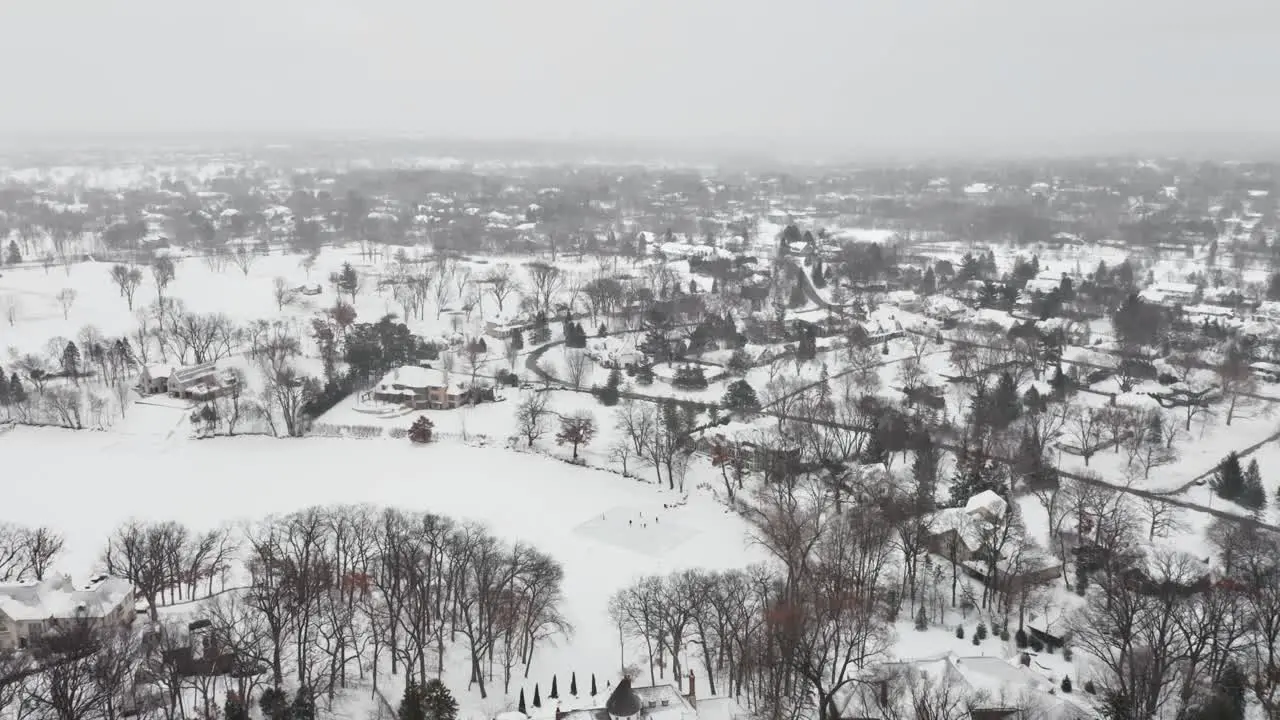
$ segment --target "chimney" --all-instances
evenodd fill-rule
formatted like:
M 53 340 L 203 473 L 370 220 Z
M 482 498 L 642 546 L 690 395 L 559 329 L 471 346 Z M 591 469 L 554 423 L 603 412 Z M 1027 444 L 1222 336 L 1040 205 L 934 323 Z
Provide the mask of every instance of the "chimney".
M 687 696 L 690 703 L 695 709 L 697 704 L 695 674 L 693 669 L 691 668 L 688 674 L 688 694 Z

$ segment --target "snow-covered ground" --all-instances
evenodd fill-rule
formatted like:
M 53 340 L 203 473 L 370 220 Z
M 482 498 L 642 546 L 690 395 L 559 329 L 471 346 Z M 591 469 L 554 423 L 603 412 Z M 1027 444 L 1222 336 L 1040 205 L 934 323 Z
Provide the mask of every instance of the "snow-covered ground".
M 364 503 L 427 511 L 484 523 L 499 537 L 527 542 L 555 557 L 564 567 L 565 615 L 575 629 L 572 640 L 541 650 L 535 663 L 539 677 L 597 674 L 612 678 L 618 670 L 617 630 L 610 624 L 606 604 L 613 593 L 642 576 L 681 569 L 741 567 L 762 557 L 747 539 L 745 522 L 706 495 L 694 493 L 677 508 L 681 496 L 656 485 L 535 455 L 447 442 L 417 447 L 404 440 L 276 439 L 243 437 L 199 441 L 109 432 L 78 432 L 20 427 L 0 436 L 0 454 L 14 471 L 4 515 L 27 524 L 49 524 L 66 533 L 66 550 L 59 567 L 80 577 L 97 567 L 111 529 L 127 519 L 176 520 L 196 529 L 255 519 L 316 505 Z M 515 699 L 494 695 L 483 706 L 466 688 L 465 674 L 450 683 L 474 713 L 508 709 Z

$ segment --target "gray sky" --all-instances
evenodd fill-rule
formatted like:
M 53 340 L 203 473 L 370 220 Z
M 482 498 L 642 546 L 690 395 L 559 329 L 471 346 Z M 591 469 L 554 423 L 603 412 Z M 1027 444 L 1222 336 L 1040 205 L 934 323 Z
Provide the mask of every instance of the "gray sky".
M 1280 115 L 1280 94 L 1274 89 L 1280 46 L 1271 36 L 1280 24 L 1280 0 L 619 0 L 0 0 L 0 133 L 373 131 L 473 138 L 710 139 L 731 145 L 763 141 L 794 147 L 871 148 L 1035 147 L 1053 151 L 1081 141 L 1123 136 L 1268 132 Z

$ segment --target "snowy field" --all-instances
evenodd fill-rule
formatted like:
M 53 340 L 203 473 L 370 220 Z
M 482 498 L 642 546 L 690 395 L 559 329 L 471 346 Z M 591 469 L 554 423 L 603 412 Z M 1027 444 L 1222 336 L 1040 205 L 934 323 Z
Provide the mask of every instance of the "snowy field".
M 132 517 L 144 520 L 177 520 L 197 530 L 317 505 L 364 503 L 427 511 L 484 523 L 499 537 L 527 542 L 554 556 L 565 567 L 564 613 L 576 630 L 570 642 L 541 649 L 534 665 L 539 679 L 569 675 L 615 677 L 619 667 L 617 632 L 606 613 L 610 595 L 642 576 L 693 567 L 738 568 L 762 557 L 747 540 L 745 523 L 708 496 L 693 494 L 684 505 L 679 494 L 648 483 L 539 456 L 445 442 L 421 447 L 402 441 L 321 439 L 280 440 L 246 437 L 197 441 L 161 437 L 18 427 L 0 437 L 0 454 L 14 471 L 5 516 L 29 525 L 50 524 L 66 533 L 66 551 L 59 568 L 82 577 L 99 566 L 106 539 L 116 525 Z M 499 691 L 481 706 L 477 694 L 464 692 L 466 677 L 449 678 L 468 708 L 484 712 L 507 707 Z M 645 663 L 639 654 L 626 661 Z

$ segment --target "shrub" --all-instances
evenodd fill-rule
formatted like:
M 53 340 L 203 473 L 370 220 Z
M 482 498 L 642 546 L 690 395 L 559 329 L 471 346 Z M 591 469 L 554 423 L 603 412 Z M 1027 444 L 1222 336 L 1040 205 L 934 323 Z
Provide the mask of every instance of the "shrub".
M 1096 694 L 1096 688 L 1092 680 L 1088 680 L 1084 685 L 1084 689 L 1086 693 L 1091 694 Z
M 1069 676 L 1064 676 L 1060 686 L 1063 693 L 1072 693 L 1072 683 Z
M 963 626 L 957 626 L 955 633 L 957 639 L 964 639 L 965 634 Z
M 434 434 L 434 425 L 431 420 L 424 415 L 420 415 L 413 423 L 408 431 L 408 436 L 411 442 L 418 444 L 425 444 L 431 442 Z
M 1073 658 L 1073 650 L 1068 646 L 1064 646 L 1062 653 L 1063 659 L 1070 662 Z
M 686 365 L 677 369 L 672 380 L 672 385 L 678 388 L 688 390 L 698 390 L 707 388 L 708 384 L 702 367 L 697 365 Z
M 917 612 L 915 620 L 915 629 L 919 631 L 923 631 L 928 629 L 928 617 L 923 605 Z
M 988 635 L 988 631 L 986 626 L 983 622 L 979 622 L 977 625 L 974 636 L 976 638 L 980 641 L 985 639 Z
M 1025 666 L 1030 666 L 1031 660 L 1029 653 L 1022 653 L 1019 659 L 1020 663 Z
M 1028 638 L 1025 630 L 1020 628 L 1015 632 L 1015 641 L 1017 648 L 1024 649 L 1028 647 Z
M 1031 637 L 1029 643 L 1030 649 L 1033 651 L 1038 653 L 1043 651 L 1044 647 L 1043 643 L 1037 638 Z
M 972 644 L 976 646 L 980 645 L 982 639 L 975 633 L 972 637 Z
M 999 635 L 1000 639 L 1005 642 L 1008 642 L 1010 638 L 1008 631 L 1003 627 Z

